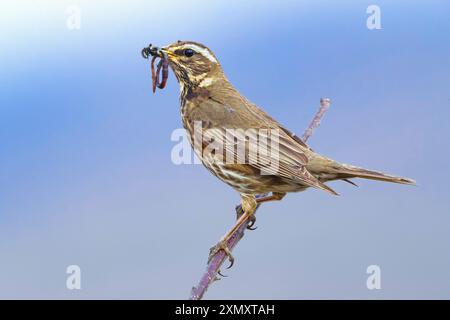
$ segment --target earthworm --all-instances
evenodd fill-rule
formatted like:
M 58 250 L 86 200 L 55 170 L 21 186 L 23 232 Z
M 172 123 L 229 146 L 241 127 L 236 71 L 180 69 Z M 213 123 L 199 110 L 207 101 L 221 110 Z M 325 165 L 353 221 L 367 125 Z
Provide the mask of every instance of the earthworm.
M 169 67 L 167 55 L 163 52 L 161 52 L 161 59 L 158 64 L 156 74 L 156 85 L 159 89 L 163 89 L 166 85 L 168 77 L 168 67 Z M 162 76 L 162 80 L 160 83 L 160 74 Z M 154 64 L 152 64 L 152 68 L 154 68 Z M 162 73 L 161 71 L 162 68 Z
M 157 57 L 156 55 L 152 57 L 151 64 L 152 82 L 152 90 L 154 94 L 156 90 L 157 81 L 157 77 L 154 66 L 154 63 Z
M 142 56 L 147 59 L 151 54 L 153 57 L 151 61 L 152 83 L 152 90 L 154 94 L 157 87 L 162 90 L 166 85 L 168 77 L 168 68 L 169 66 L 167 54 L 163 52 L 156 47 L 152 47 L 150 44 L 149 47 L 144 48 L 141 52 Z M 155 69 L 155 61 L 159 56 L 160 60 L 157 65 L 156 72 Z M 162 77 L 162 80 L 159 78 Z

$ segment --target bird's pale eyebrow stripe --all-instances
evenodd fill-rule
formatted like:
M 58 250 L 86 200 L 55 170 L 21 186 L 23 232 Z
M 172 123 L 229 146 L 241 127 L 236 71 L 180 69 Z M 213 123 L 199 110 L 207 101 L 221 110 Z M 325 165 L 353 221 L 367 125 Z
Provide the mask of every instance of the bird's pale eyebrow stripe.
M 218 62 L 214 56 L 210 53 L 208 49 L 204 48 L 201 47 L 194 44 L 185 44 L 179 47 L 178 48 L 182 50 L 187 49 L 191 49 L 199 53 L 204 56 L 208 59 L 213 62 L 218 63 Z

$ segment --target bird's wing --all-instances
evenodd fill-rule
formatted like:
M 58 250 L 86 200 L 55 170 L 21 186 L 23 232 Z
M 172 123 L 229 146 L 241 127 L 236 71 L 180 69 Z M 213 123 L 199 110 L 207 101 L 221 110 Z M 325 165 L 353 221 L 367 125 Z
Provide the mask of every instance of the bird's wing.
M 243 98 L 236 96 L 230 99 L 228 95 L 226 103 L 221 101 L 215 97 L 209 97 L 190 109 L 189 120 L 194 121 L 202 121 L 201 133 L 207 141 L 222 141 L 225 149 L 223 153 L 229 161 L 228 155 L 233 155 L 233 160 L 242 155 L 234 143 L 226 143 L 232 141 L 256 141 L 259 149 L 267 141 L 267 152 L 254 152 L 254 144 L 245 142 L 245 164 L 259 169 L 262 174 L 275 175 L 309 186 L 319 188 L 335 194 L 333 190 L 321 182 L 306 169 L 308 158 L 305 153 L 310 149 L 295 135 L 280 125 L 263 111 Z

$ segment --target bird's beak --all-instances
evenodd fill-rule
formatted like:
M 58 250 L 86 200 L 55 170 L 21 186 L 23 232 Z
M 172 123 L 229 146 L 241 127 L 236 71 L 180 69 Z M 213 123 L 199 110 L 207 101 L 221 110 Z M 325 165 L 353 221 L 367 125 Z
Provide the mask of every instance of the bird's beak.
M 175 58 L 177 56 L 173 53 L 175 52 L 173 52 L 167 48 L 164 47 L 160 49 L 160 51 L 166 54 L 169 59 Z

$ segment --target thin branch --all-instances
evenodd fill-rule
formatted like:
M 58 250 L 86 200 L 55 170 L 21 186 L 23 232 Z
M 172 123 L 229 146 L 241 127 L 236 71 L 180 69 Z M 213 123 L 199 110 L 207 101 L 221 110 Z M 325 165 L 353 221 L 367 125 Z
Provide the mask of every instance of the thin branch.
M 201 299 L 211 283 L 215 281 L 220 279 L 217 275 L 222 265 L 225 261 L 227 257 L 224 251 L 220 250 L 213 256 L 207 266 L 206 270 L 197 286 L 192 288 L 190 300 L 199 300 Z M 250 221 L 241 225 L 239 229 L 235 232 L 227 242 L 228 248 L 232 251 L 235 246 L 241 239 L 244 235 L 244 233 Z M 237 217 L 238 216 L 244 213 L 240 204 L 236 208 Z M 258 203 L 255 213 L 259 206 Z M 259 195 L 261 197 L 265 195 Z
M 320 126 L 320 123 L 323 116 L 330 106 L 331 102 L 330 99 L 326 98 L 322 98 L 320 101 L 320 107 L 318 111 L 308 127 L 305 131 L 302 137 L 302 141 L 306 142 L 312 134 L 314 129 Z
M 221 268 L 227 257 L 223 250 L 219 250 L 210 260 L 208 264 L 205 272 L 202 276 L 197 286 L 192 288 L 190 299 L 193 300 L 200 300 L 213 282 L 220 279 L 217 275 Z M 308 127 L 303 134 L 302 139 L 305 143 L 309 139 L 312 134 L 314 129 L 318 127 L 323 116 L 330 106 L 330 99 L 322 98 L 320 101 L 320 107 L 318 111 Z M 227 243 L 231 252 L 233 249 L 242 238 L 247 227 L 251 221 L 247 221 L 231 236 Z M 239 204 L 236 208 L 236 212 L 238 216 L 244 213 L 243 212 L 242 208 Z M 260 195 L 256 197 L 263 197 L 267 195 Z

